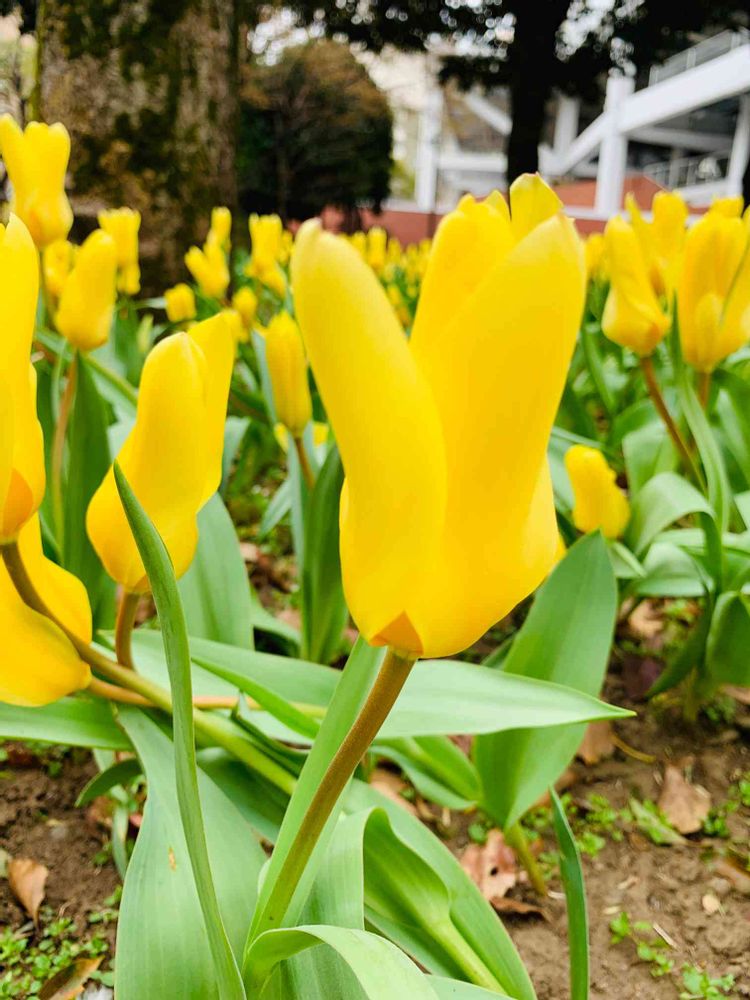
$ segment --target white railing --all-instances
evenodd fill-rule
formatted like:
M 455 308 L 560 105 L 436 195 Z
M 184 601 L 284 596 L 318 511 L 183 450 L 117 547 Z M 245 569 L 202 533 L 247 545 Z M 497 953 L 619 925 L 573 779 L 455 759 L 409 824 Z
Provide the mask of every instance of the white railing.
M 643 166 L 643 173 L 664 188 L 677 189 L 718 181 L 726 178 L 729 163 L 730 151 L 713 154 L 696 156 L 657 162 Z
M 704 40 L 689 48 L 669 58 L 662 64 L 651 68 L 649 75 L 649 85 L 671 78 L 721 56 L 734 49 L 750 42 L 750 33 L 746 28 L 735 31 L 727 30 Z

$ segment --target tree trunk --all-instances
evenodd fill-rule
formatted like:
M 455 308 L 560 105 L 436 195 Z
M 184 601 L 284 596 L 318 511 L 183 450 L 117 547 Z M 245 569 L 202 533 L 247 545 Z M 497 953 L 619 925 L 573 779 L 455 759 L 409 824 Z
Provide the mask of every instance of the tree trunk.
M 507 181 L 509 186 L 521 173 L 538 171 L 538 147 L 541 140 L 545 121 L 546 104 L 551 94 L 555 73 L 556 55 L 555 50 L 557 33 L 567 14 L 569 2 L 558 0 L 520 0 L 512 6 L 515 17 L 514 34 L 508 60 L 512 123 L 507 149 Z
M 72 203 L 84 229 L 91 228 L 100 209 L 127 205 L 142 212 L 141 253 L 146 284 L 157 290 L 186 275 L 182 258 L 189 245 L 204 239 L 213 205 L 236 206 L 235 152 L 238 115 L 238 30 L 235 0 L 43 0 L 39 11 L 38 32 L 40 51 L 40 111 L 44 121 L 63 121 L 72 135 L 70 174 Z

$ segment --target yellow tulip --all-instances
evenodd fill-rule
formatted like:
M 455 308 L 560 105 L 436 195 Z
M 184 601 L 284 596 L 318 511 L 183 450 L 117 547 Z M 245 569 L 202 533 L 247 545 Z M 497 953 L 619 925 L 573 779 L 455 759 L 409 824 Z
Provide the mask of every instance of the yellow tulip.
M 750 244 L 748 240 L 748 225 L 739 217 L 731 217 L 719 211 L 710 211 L 689 231 L 679 289 L 678 309 L 681 342 L 684 359 L 700 372 L 709 373 L 717 363 L 750 340 Z
M 329 437 L 329 427 L 325 422 L 313 421 L 313 444 L 316 448 L 326 444 Z M 286 426 L 280 422 L 275 424 L 274 429 L 274 435 L 279 445 L 284 452 L 289 452 L 290 435 Z
M 623 533 L 630 518 L 630 507 L 625 493 L 617 486 L 615 472 L 610 468 L 601 452 L 591 447 L 576 445 L 568 450 L 565 456 L 565 464 L 571 483 L 574 495 L 573 522 L 580 531 L 587 532 L 600 530 L 606 538 L 617 538 Z
M 688 216 L 688 208 L 681 196 L 671 192 L 658 192 L 652 200 L 652 222 L 644 220 L 633 194 L 626 196 L 626 204 L 646 265 L 650 280 L 657 296 L 666 295 L 670 300 L 674 293 L 683 255 L 686 236 L 686 224 Z
M 198 539 L 197 514 L 220 484 L 225 414 L 234 353 L 231 331 L 221 314 L 192 327 L 189 333 L 176 333 L 156 345 L 146 359 L 140 387 L 135 424 L 117 459 L 127 480 L 164 541 L 179 578 L 190 566 Z M 148 588 L 145 570 L 132 536 L 111 469 L 91 501 L 87 516 L 88 536 L 109 574 L 129 592 L 144 593 Z
M 377 275 L 383 271 L 387 258 L 387 233 L 381 227 L 375 226 L 370 229 L 367 235 L 367 258 L 368 262 Z
M 234 344 L 249 342 L 249 332 L 243 322 L 241 315 L 235 308 L 223 310 L 219 313 L 226 321 L 231 332 Z
M 23 132 L 13 118 L 6 113 L 0 117 L 0 152 L 13 188 L 11 209 L 26 225 L 37 247 L 42 248 L 55 241 L 67 237 L 73 222 L 72 210 L 64 190 L 65 178 L 70 152 L 70 138 L 64 126 L 58 123 L 51 126 L 31 121 Z
M 232 224 L 232 218 L 230 210 L 225 207 L 217 207 L 212 210 L 210 227 L 206 242 L 209 243 L 216 243 L 223 251 L 228 251 L 230 244 L 230 240 Z
M 55 317 L 57 329 L 73 347 L 83 351 L 93 350 L 107 341 L 112 322 L 116 298 L 116 280 L 117 258 L 115 242 L 109 234 L 100 228 L 89 235 L 76 255 L 74 265 L 64 285 Z
M 238 312 L 247 331 L 251 330 L 256 315 L 258 303 L 257 297 L 250 287 L 244 286 L 236 291 L 232 298 L 232 306 Z
M 12 540 L 38 509 L 45 487 L 44 447 L 42 431 L 36 412 L 36 373 L 30 361 L 38 291 L 38 256 L 29 232 L 18 217 L 12 215 L 7 227 L 0 226 L 0 383 L 0 543 Z
M 352 246 L 363 259 L 367 259 L 367 234 L 361 231 L 357 231 L 350 236 L 349 240 Z
M 64 239 L 54 241 L 44 248 L 42 255 L 42 264 L 46 291 L 55 299 L 59 298 L 67 278 L 72 268 L 76 249 L 71 243 Z
M 184 256 L 186 266 L 197 283 L 202 293 L 207 297 L 221 299 L 225 293 L 230 281 L 230 275 L 225 255 L 221 247 L 213 243 L 207 243 L 203 249 L 193 245 Z
M 715 198 L 709 209 L 709 214 L 714 213 L 719 214 L 727 218 L 738 218 L 742 215 L 744 207 L 744 200 L 742 196 L 731 196 L 733 197 Z
M 276 412 L 279 421 L 286 426 L 293 437 L 300 437 L 312 417 L 312 405 L 308 381 L 307 366 L 303 344 L 298 326 L 287 312 L 283 311 L 273 317 L 266 330 L 266 360 L 271 381 Z
M 251 258 L 245 269 L 246 276 L 255 278 L 282 299 L 286 293 L 286 282 L 280 263 L 285 251 L 284 246 L 283 228 L 281 220 L 277 215 L 260 216 L 253 214 L 248 221 L 251 239 Z
M 194 319 L 196 315 L 196 307 L 195 298 L 192 288 L 184 283 L 180 283 L 168 289 L 164 292 L 166 314 L 170 322 L 177 323 Z
M 140 213 L 129 208 L 121 208 L 98 213 L 99 226 L 111 236 L 115 243 L 117 256 L 118 278 L 118 289 L 128 295 L 136 295 L 140 290 L 140 270 L 138 262 L 139 245 L 138 237 L 141 221 Z
M 649 356 L 668 331 L 671 321 L 668 311 L 663 308 L 652 285 L 641 246 L 632 226 L 618 216 L 609 220 L 605 230 L 605 245 L 610 277 L 610 287 L 602 318 L 602 331 L 613 341 L 631 349 L 641 356 Z
M 349 607 L 366 640 L 417 655 L 448 656 L 469 646 L 539 584 L 554 563 L 558 535 L 546 451 L 582 314 L 586 284 L 582 245 L 571 222 L 560 214 L 558 201 L 539 177 L 521 179 L 511 187 L 512 223 L 503 199 L 478 204 L 468 196 L 441 222 L 430 256 L 411 339 L 407 341 L 378 279 L 347 242 L 323 231 L 314 220 L 300 228 L 292 261 L 292 279 L 299 320 L 313 369 L 347 472 L 340 511 L 342 568 Z
M 591 233 L 585 241 L 584 246 L 584 251 L 588 280 L 592 281 L 606 278 L 605 255 L 605 242 L 603 234 L 599 233 Z

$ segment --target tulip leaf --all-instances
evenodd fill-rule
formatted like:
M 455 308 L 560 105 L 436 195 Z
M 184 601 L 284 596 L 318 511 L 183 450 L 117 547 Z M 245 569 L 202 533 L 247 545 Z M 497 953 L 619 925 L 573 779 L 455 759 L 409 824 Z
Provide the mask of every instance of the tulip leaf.
M 64 524 L 62 548 L 62 565 L 81 580 L 86 587 L 94 614 L 95 623 L 111 622 L 114 597 L 114 585 L 107 575 L 89 539 L 86 527 L 86 515 L 90 501 L 110 468 L 110 456 L 105 409 L 86 357 L 80 353 L 72 363 L 70 377 L 76 377 L 75 399 L 68 429 L 68 444 L 69 458 L 63 498 L 64 508 Z
M 222 642 L 239 647 L 253 648 L 253 602 L 251 596 L 251 587 L 233 523 L 220 496 L 215 493 L 198 515 L 199 540 L 193 562 L 178 584 L 189 635 Z
M 86 785 L 79 794 L 75 804 L 77 808 L 87 805 L 97 797 L 105 794 L 117 786 L 126 784 L 143 772 L 140 763 L 135 757 L 130 757 L 115 763 L 96 774 Z
M 122 1000 L 139 1000 L 146 997 L 178 997 L 187 1000 L 211 1000 L 231 994 L 222 991 L 214 971 L 202 904 L 192 870 L 175 787 L 176 746 L 148 714 L 137 708 L 121 707 L 120 723 L 131 739 L 148 780 L 148 794 L 142 823 L 126 874 L 119 916 L 115 991 Z M 233 802 L 205 773 L 197 774 L 201 805 L 205 818 L 208 849 L 224 926 L 235 953 L 239 953 L 255 902 L 257 882 L 265 857 L 249 825 Z
M 450 809 L 463 810 L 475 804 L 480 794 L 479 778 L 474 765 L 452 740 L 444 736 L 430 736 L 387 741 L 377 740 L 374 746 L 375 752 L 398 765 L 419 792 L 424 798 Z
M 627 531 L 627 539 L 636 554 L 642 555 L 660 532 L 670 525 L 689 515 L 701 512 L 709 515 L 713 514 L 712 508 L 703 494 L 681 476 L 673 472 L 666 471 L 658 474 L 652 479 L 631 499 L 631 518 Z
M 750 423 L 747 418 L 750 411 L 750 385 L 736 373 L 718 367 L 713 374 L 713 380 L 721 389 L 716 400 L 715 413 L 718 418 L 715 425 L 715 431 L 723 440 L 728 451 L 733 458 L 744 479 L 744 488 L 750 487 Z
M 337 448 L 333 445 L 330 450 L 309 497 L 304 541 L 305 547 L 302 577 L 302 657 L 320 663 L 329 663 L 340 651 L 342 633 L 348 621 L 348 609 L 344 595 L 339 554 L 339 500 L 344 477 L 343 469 Z
M 123 751 L 132 749 L 129 742 L 117 725 L 108 702 L 79 695 L 63 698 L 42 707 L 22 707 L 0 702 L 0 738 L 11 740 L 31 740 L 73 746 Z
M 678 461 L 675 449 L 660 420 L 656 418 L 625 435 L 622 441 L 623 456 L 631 500 L 655 477 L 662 473 L 672 471 L 676 468 Z
M 177 799 L 190 861 L 205 923 L 205 932 L 210 947 L 220 1000 L 242 1000 L 245 995 L 238 967 L 229 942 L 213 881 L 200 802 L 194 736 L 190 655 L 184 614 L 170 558 L 165 545 L 144 511 L 119 466 L 115 464 L 114 473 L 118 491 L 147 573 L 160 622 L 172 693 Z
M 712 688 L 724 683 L 742 686 L 750 686 L 750 662 L 747 652 L 750 642 L 750 602 L 745 594 L 738 593 L 724 593 L 717 600 L 707 639 L 706 654 L 706 675 Z
M 567 904 L 570 981 L 570 1000 L 589 1000 L 590 980 L 589 947 L 589 927 L 585 889 L 580 852 L 567 819 L 564 808 L 552 786 L 550 791 L 554 829 L 560 851 L 560 871 Z
M 502 673 L 564 683 L 592 697 L 600 690 L 607 665 L 617 606 L 617 588 L 604 540 L 598 533 L 580 539 L 568 552 L 539 591 L 530 612 L 503 665 Z M 562 725 L 555 730 L 541 731 L 532 723 L 507 732 L 478 737 L 474 744 L 474 756 L 483 786 L 483 807 L 505 829 L 510 828 L 559 776 L 572 758 L 584 733 L 581 725 Z

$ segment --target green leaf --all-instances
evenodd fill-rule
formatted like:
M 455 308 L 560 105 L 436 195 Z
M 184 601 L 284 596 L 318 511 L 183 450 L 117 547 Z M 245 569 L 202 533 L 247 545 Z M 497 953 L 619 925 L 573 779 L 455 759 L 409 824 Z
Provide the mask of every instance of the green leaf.
M 442 977 L 432 976 L 429 981 L 439 1000 L 492 1000 L 512 1000 L 512 998 L 499 994 L 468 983 Z
M 635 496 L 648 482 L 661 473 L 674 470 L 677 460 L 675 449 L 660 420 L 655 419 L 625 435 L 622 441 L 623 455 L 629 488 L 631 496 Z
M 707 641 L 714 614 L 712 603 L 708 601 L 698 621 L 687 638 L 668 662 L 667 666 L 647 692 L 648 697 L 653 697 L 677 685 L 694 669 L 701 670 L 705 661 Z
M 412 961 L 391 943 L 375 934 L 362 930 L 324 925 L 309 925 L 288 929 L 276 929 L 265 932 L 257 938 L 250 948 L 247 957 L 247 982 L 250 996 L 258 993 L 278 963 L 309 948 L 323 944 L 335 950 L 352 970 L 367 1000 L 393 1000 L 395 983 L 399 992 L 413 1000 L 435 1000 L 436 996 L 429 981 Z
M 198 515 L 199 540 L 193 563 L 177 585 L 183 604 L 189 635 L 221 642 L 240 647 L 253 648 L 253 603 L 250 592 L 250 584 L 234 526 L 220 496 L 215 494 Z
M 537 594 L 532 608 L 507 657 L 501 673 L 564 683 L 591 697 L 600 690 L 607 665 L 617 606 L 617 588 L 604 541 L 598 533 L 582 538 L 572 547 Z M 529 728 L 518 728 L 510 732 L 478 737 L 474 743 L 474 757 L 483 785 L 483 806 L 504 829 L 511 827 L 565 769 L 582 739 L 583 727 L 579 725 L 560 726 L 557 730 L 541 731 L 531 722 Z
M 190 656 L 185 619 L 170 558 L 163 542 L 145 513 L 119 467 L 115 463 L 114 472 L 119 494 L 146 570 L 160 621 L 172 692 L 177 797 L 189 856 L 205 922 L 205 927 L 213 961 L 219 996 L 223 1000 L 242 1000 L 245 996 L 241 978 L 225 929 L 212 876 L 199 795 L 194 736 Z
M 114 588 L 90 542 L 86 528 L 86 515 L 91 499 L 109 470 L 110 456 L 107 432 L 107 416 L 87 359 L 83 354 L 78 354 L 76 361 L 76 393 L 68 431 L 68 445 L 69 457 L 64 493 L 64 525 L 62 555 L 62 565 L 80 579 L 86 587 L 94 613 L 95 623 L 110 620 L 114 597 Z
M 678 546 L 670 542 L 655 541 L 650 547 L 643 564 L 645 575 L 633 582 L 631 593 L 640 596 L 667 597 L 699 597 L 705 594 L 710 581 L 705 571 L 697 560 Z
M 662 472 L 648 482 L 631 501 L 631 519 L 627 531 L 627 541 L 637 554 L 643 554 L 659 533 L 672 524 L 688 515 L 700 512 L 713 515 L 711 507 L 706 498 L 684 478 L 672 472 Z
M 131 749 L 130 743 L 116 724 L 109 703 L 100 699 L 92 699 L 85 695 L 66 697 L 42 707 L 20 707 L 0 702 L 0 737 L 9 740 L 36 740 L 48 743 L 123 751 Z
M 648 800 L 643 803 L 632 797 L 629 801 L 629 806 L 638 827 L 644 833 L 657 845 L 671 845 L 686 844 L 685 840 L 666 820 L 656 805 Z
M 323 466 L 318 475 L 308 502 L 302 581 L 302 657 L 320 663 L 329 663 L 340 651 L 342 632 L 348 621 L 348 610 L 344 595 L 339 554 L 339 501 L 345 473 L 335 444 L 330 450 Z
M 270 533 L 291 510 L 291 484 L 287 478 L 278 488 L 269 503 L 263 515 L 258 531 L 259 540 L 265 539 Z
M 129 758 L 113 764 L 93 777 L 86 785 L 77 798 L 75 806 L 79 808 L 88 804 L 97 797 L 105 794 L 118 785 L 125 785 L 143 772 L 141 766 L 137 758 Z
M 708 634 L 706 649 L 706 673 L 712 688 L 724 683 L 746 686 L 750 685 L 750 657 L 748 653 L 750 646 L 750 601 L 745 594 L 727 592 L 718 598 Z
M 552 803 L 554 828 L 560 852 L 560 871 L 566 898 L 567 909 L 571 1000 L 588 1000 L 590 975 L 589 960 L 589 935 L 587 905 L 580 853 L 566 816 L 565 811 L 555 790 L 551 786 L 550 793 Z
M 376 740 L 373 749 L 376 754 L 385 757 L 398 765 L 423 797 L 449 809 L 464 810 L 475 804 L 480 796 L 480 781 L 474 765 L 451 739 L 433 736 L 389 741 Z
M 131 706 L 120 709 L 121 725 L 131 738 L 148 780 L 148 795 L 140 830 L 125 878 L 118 928 L 115 991 L 121 1000 L 172 997 L 188 1000 L 214 1000 L 222 996 L 214 969 L 203 912 L 182 825 L 175 782 L 175 745 L 148 714 Z M 197 777 L 205 820 L 208 850 L 224 925 L 234 952 L 239 955 L 256 900 L 257 883 L 265 857 L 247 821 L 229 798 L 202 772 Z

